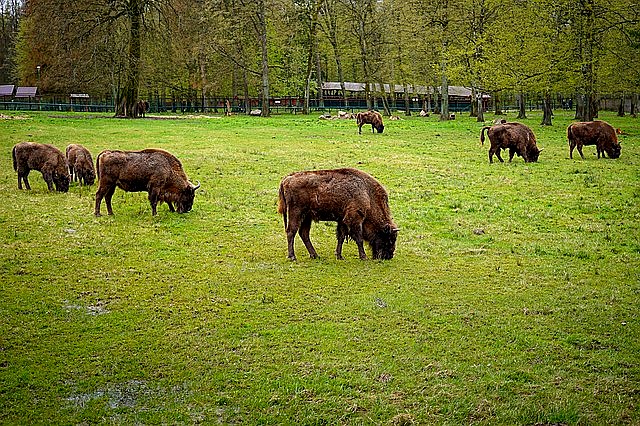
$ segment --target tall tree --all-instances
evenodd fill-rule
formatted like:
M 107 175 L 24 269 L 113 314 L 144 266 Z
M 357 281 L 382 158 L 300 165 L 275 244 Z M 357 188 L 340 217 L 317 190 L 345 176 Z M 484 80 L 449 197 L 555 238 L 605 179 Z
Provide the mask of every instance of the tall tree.
M 20 18 L 22 14 L 23 8 L 22 2 L 17 0 L 0 0 L 0 82 L 10 82 L 15 81 L 15 54 L 14 52 L 16 40 L 18 35 Z

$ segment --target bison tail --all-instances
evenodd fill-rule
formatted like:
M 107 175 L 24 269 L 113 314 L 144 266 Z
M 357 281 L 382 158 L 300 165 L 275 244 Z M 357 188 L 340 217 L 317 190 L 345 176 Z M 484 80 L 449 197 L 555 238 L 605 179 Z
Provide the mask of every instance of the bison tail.
M 96 176 L 98 179 L 99 181 L 100 177 L 100 158 L 103 153 L 104 152 L 100 152 L 97 156 L 96 159 L 96 163 L 95 167 L 96 171 Z
M 569 144 L 570 146 L 574 138 L 572 131 L 572 126 L 574 125 L 569 125 L 567 129 L 567 136 Z
M 16 150 L 15 145 L 12 150 L 12 158 L 14 171 L 17 171 L 17 165 Z
M 481 140 L 481 145 L 483 145 L 485 140 L 485 130 L 490 129 L 490 126 L 485 126 L 481 129 L 480 142 Z
M 279 214 L 283 215 L 283 218 L 285 230 L 287 229 L 288 224 L 287 209 L 286 200 L 284 192 L 284 188 L 283 183 L 281 183 L 279 188 L 278 211 Z

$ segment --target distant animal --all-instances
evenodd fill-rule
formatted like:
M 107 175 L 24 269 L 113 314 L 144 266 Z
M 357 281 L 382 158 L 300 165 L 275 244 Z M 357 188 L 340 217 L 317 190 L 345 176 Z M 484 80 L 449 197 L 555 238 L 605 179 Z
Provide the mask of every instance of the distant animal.
M 78 144 L 69 144 L 66 149 L 66 158 L 70 174 L 71 180 L 79 182 L 82 185 L 93 185 L 95 180 L 95 171 L 91 154 L 86 148 Z
M 29 142 L 23 142 L 15 145 L 12 150 L 13 168 L 18 174 L 18 189 L 22 189 L 22 180 L 27 190 L 31 189 L 28 179 L 28 176 L 31 170 L 36 170 L 41 172 L 46 183 L 49 191 L 53 191 L 55 184 L 55 189 L 60 192 L 67 192 L 69 188 L 70 178 L 64 154 L 57 148 L 54 145 Z
M 100 216 L 100 205 L 104 197 L 109 215 L 113 214 L 111 202 L 116 186 L 127 192 L 137 192 L 146 191 L 152 208 L 152 215 L 157 215 L 157 203 L 166 202 L 171 212 L 185 213 L 192 209 L 195 193 L 201 184 L 193 185 L 188 179 L 179 160 L 173 155 L 163 149 L 146 149 L 139 151 L 104 150 L 96 157 L 96 166 L 99 182 L 96 198 L 94 215 Z
M 386 189 L 374 178 L 365 172 L 351 168 L 333 170 L 303 171 L 290 174 L 282 179 L 279 190 L 278 212 L 282 214 L 288 243 L 288 258 L 295 261 L 294 240 L 297 232 L 312 258 L 317 258 L 317 253 L 310 240 L 309 235 L 312 221 L 337 221 L 336 238 L 337 236 L 336 259 L 343 260 L 342 249 L 344 241 L 350 238 L 356 242 L 360 259 L 367 259 L 362 242 L 367 242 L 371 247 L 373 259 L 392 259 L 394 254 L 398 230 L 391 216 Z
M 491 164 L 495 153 L 500 162 L 504 162 L 500 154 L 501 149 L 509 149 L 509 162 L 511 162 L 515 154 L 522 157 L 525 162 L 536 162 L 542 149 L 539 149 L 536 144 L 535 135 L 529 127 L 520 123 L 504 123 L 482 127 L 480 138 L 481 144 L 484 144 L 485 137 L 484 134 L 486 129 L 490 141 L 489 158 Z
M 572 158 L 573 151 L 576 147 L 581 157 L 584 158 L 582 147 L 588 145 L 596 145 L 597 158 L 605 157 L 605 152 L 610 158 L 615 159 L 620 157 L 621 153 L 621 146 L 616 136 L 622 131 L 614 129 L 609 123 L 602 121 L 592 121 L 590 122 L 576 122 L 568 126 L 567 133 L 570 151 L 570 158 Z
M 359 134 L 361 134 L 361 129 L 364 124 L 371 124 L 373 134 L 377 130 L 378 133 L 382 133 L 384 129 L 383 121 L 382 116 L 379 112 L 371 110 L 372 111 L 361 112 L 357 113 L 356 118 L 357 124 L 359 128 Z
M 148 102 L 143 100 L 139 100 L 139 101 L 135 103 L 133 109 L 134 107 L 133 114 L 134 118 L 143 117 L 145 117 L 146 111 L 150 110 L 149 109 L 149 104 Z

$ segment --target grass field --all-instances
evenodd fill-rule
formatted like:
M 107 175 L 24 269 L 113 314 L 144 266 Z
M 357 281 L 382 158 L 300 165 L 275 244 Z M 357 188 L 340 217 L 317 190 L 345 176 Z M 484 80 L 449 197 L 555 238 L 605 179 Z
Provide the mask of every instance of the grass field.
M 0 422 L 7 424 L 172 424 L 476 424 L 533 425 L 640 424 L 640 120 L 603 113 L 600 117 L 623 129 L 621 159 L 595 159 L 595 147 L 585 147 L 585 159 L 569 159 L 565 128 L 572 121 L 569 113 L 557 112 L 552 128 L 539 127 L 540 115 L 533 112 L 528 120 L 543 150 L 538 163 L 488 163 L 488 143 L 479 145 L 480 124 L 465 116 L 443 124 L 435 118 L 387 121 L 384 134 L 372 134 L 368 125 L 359 136 L 354 121 L 320 121 L 316 116 L 297 116 L 122 120 L 78 114 L 31 113 L 24 119 L 0 119 Z M 310 234 L 321 259 L 310 260 L 299 238 L 296 242 L 297 263 L 288 261 L 282 219 L 275 210 L 279 180 L 291 171 L 349 166 L 372 173 L 388 190 L 393 218 L 401 229 L 394 260 L 360 262 L 354 242 L 344 245 L 344 261 L 334 260 L 335 224 L 314 223 Z M 95 156 L 103 149 L 164 148 L 178 156 L 192 182 L 201 181 L 192 212 L 180 216 L 161 204 L 154 218 L 145 194 L 116 191 L 113 201 L 114 216 L 93 217 L 95 187 L 71 186 L 69 193 L 49 193 L 38 171 L 29 176 L 33 191 L 18 191 L 10 154 L 12 145 L 24 140 L 54 144 L 63 150 L 70 143 L 84 144 Z

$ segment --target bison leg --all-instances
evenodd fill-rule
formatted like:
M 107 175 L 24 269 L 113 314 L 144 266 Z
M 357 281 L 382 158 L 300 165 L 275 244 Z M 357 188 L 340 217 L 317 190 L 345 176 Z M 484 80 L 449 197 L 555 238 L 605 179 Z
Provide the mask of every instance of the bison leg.
M 572 156 L 572 155 L 574 148 L 575 150 L 576 144 L 574 141 L 570 141 L 570 159 L 574 158 Z
M 356 226 L 352 228 L 352 237 L 357 245 L 360 259 L 363 260 L 367 259 L 363 244 L 364 240 L 363 241 L 363 237 L 362 222 Z
M 496 147 L 491 147 L 489 151 L 489 157 L 490 163 L 493 163 L 493 155 L 496 155 L 498 159 L 502 162 L 503 162 L 503 160 L 500 155 L 500 149 Z
M 585 158 L 583 153 L 582 148 L 583 146 L 580 144 L 578 144 L 577 147 L 577 149 L 582 159 L 584 159 Z
M 515 154 L 516 153 L 514 149 L 510 148 L 509 151 L 509 162 L 512 162 L 512 160 Z
M 105 195 L 105 202 L 107 207 L 108 215 L 113 215 L 112 204 L 111 202 L 116 188 L 116 185 L 114 185 L 108 189 Z
M 348 228 L 350 237 L 357 243 L 359 253 L 359 257 L 363 260 L 367 258 L 366 254 L 364 250 L 363 241 L 364 243 L 363 234 L 363 230 L 362 226 L 364 218 L 364 215 L 360 211 L 348 209 L 346 215 L 342 221 L 344 225 Z
M 51 174 L 46 172 L 44 174 L 43 172 L 43 177 L 46 183 L 49 191 L 54 191 L 53 178 Z
M 296 259 L 294 250 L 294 246 L 295 236 L 300 226 L 299 223 L 299 214 L 292 215 L 290 210 L 289 215 L 289 220 L 285 230 L 286 230 L 288 247 L 288 257 L 291 261 L 295 261 Z
M 103 185 L 100 185 L 96 193 L 96 198 L 95 202 L 94 215 L 97 216 L 101 216 L 100 210 L 100 206 L 103 198 L 106 191 L 104 190 Z
M 31 188 L 28 180 L 29 170 L 24 171 L 19 169 L 18 172 L 18 189 L 22 189 L 22 181 L 24 181 L 25 186 L 27 190 L 31 190 Z
M 314 259 L 318 258 L 317 253 L 311 242 L 310 237 L 310 230 L 312 222 L 311 218 L 305 218 L 300 225 L 298 233 L 308 251 L 311 258 Z
M 96 198 L 94 214 L 96 216 L 101 216 L 100 207 L 103 197 L 107 206 L 108 214 L 113 215 L 111 204 L 111 199 L 115 191 L 115 185 L 109 186 L 101 181 L 98 189 L 96 193 Z
M 371 124 L 372 128 L 372 133 L 374 133 L 375 135 L 376 130 L 374 125 L 373 123 Z
M 361 129 L 363 124 L 359 124 L 359 134 L 361 134 Z
M 335 254 L 337 260 L 344 260 L 344 257 L 342 255 L 342 247 L 345 239 L 348 234 L 348 228 L 343 223 L 339 222 L 336 229 L 337 245 Z
M 173 205 L 171 201 L 168 201 L 166 202 L 169 208 L 170 212 L 175 212 L 174 206 Z

